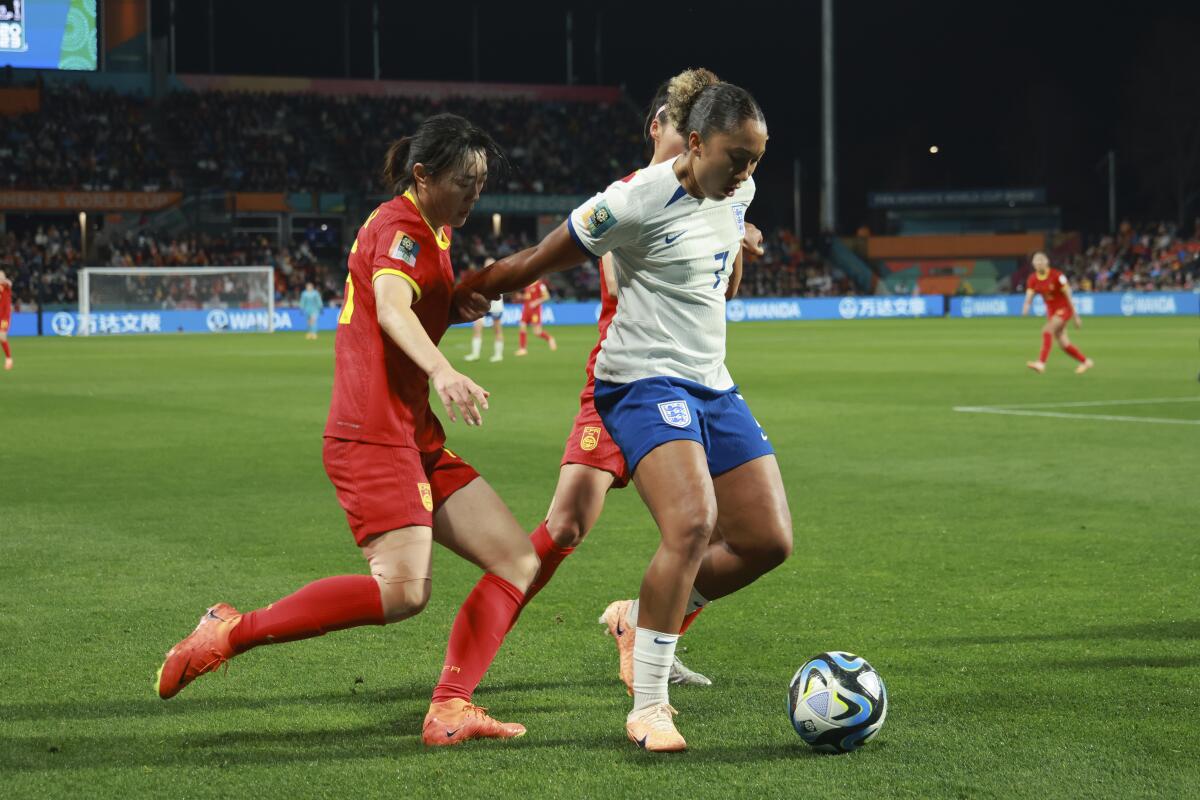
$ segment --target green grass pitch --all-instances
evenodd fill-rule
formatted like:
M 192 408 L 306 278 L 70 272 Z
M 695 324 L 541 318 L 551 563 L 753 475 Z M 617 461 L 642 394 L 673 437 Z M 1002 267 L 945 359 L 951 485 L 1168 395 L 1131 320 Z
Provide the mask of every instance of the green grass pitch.
M 1043 377 L 1025 369 L 1039 342 L 1037 320 L 954 320 L 744 324 L 730 328 L 729 365 L 778 451 L 794 517 L 796 551 L 788 563 L 741 593 L 713 604 L 682 642 L 684 659 L 716 684 L 672 692 L 691 750 L 673 758 L 642 753 L 623 736 L 628 701 L 617 679 L 615 649 L 595 620 L 608 601 L 633 594 L 658 538 L 634 490 L 612 493 L 598 527 L 522 617 L 476 697 L 498 715 L 529 726 L 523 740 L 427 751 L 418 734 L 454 611 L 478 575 L 443 550 L 435 554 L 434 598 L 425 614 L 394 626 L 365 628 L 251 652 L 164 703 L 152 691 L 162 653 L 191 629 L 204 607 L 221 599 L 250 610 L 319 577 L 364 569 L 319 459 L 331 377 L 332 335 L 310 343 L 298 334 L 13 340 L 18 369 L 0 375 L 0 792 L 4 797 L 680 797 L 1184 797 L 1200 787 L 1200 425 L 1104 418 L 1112 416 L 1200 421 L 1196 319 L 1088 319 L 1075 339 L 1098 365 L 1084 377 L 1057 351 Z M 484 428 L 450 427 L 449 444 L 482 472 L 530 529 L 548 507 L 594 329 L 558 329 L 558 353 L 534 340 L 529 357 L 505 362 L 462 366 L 493 394 Z M 861 653 L 882 673 L 891 694 L 888 720 L 878 739 L 848 757 L 813 755 L 791 729 L 785 714 L 786 683 L 803 660 L 827 648 Z M 954 407 L 1015 406 L 1076 417 L 955 412 Z M 456 329 L 442 347 L 460 366 L 469 333 Z M 1183 400 L 1107 406 L 1072 403 Z

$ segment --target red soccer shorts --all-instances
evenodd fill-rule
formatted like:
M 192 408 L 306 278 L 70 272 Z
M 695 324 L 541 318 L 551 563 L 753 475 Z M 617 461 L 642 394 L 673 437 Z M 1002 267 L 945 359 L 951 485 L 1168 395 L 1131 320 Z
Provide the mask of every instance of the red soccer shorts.
M 606 430 L 590 397 L 581 402 L 581 408 L 568 437 L 561 465 L 578 464 L 590 467 L 610 473 L 614 478 L 613 488 L 622 488 L 628 484 L 630 479 L 626 462 L 619 448 Z
M 1070 321 L 1073 316 L 1069 305 L 1062 304 L 1062 305 L 1047 306 L 1047 318 L 1051 319 L 1059 317 L 1066 321 Z
M 541 323 L 541 307 L 539 306 L 533 308 L 523 307 L 521 318 L 521 322 L 528 324 L 536 325 Z
M 361 546 L 370 536 L 409 526 L 432 526 L 434 512 L 454 493 L 477 478 L 479 474 L 467 463 L 447 449 L 427 453 L 411 448 L 374 444 L 326 437 L 324 441 L 323 462 L 356 541 Z

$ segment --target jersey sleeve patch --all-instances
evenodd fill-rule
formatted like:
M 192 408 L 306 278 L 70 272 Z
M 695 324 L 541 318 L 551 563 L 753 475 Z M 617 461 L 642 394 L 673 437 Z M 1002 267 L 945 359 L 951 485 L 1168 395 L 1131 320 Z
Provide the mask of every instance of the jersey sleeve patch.
M 602 198 L 583 212 L 582 219 L 590 237 L 597 238 L 617 224 L 617 219 L 611 210 L 606 200 Z
M 413 237 L 401 230 L 397 230 L 388 251 L 388 257 L 405 263 L 415 268 L 417 256 L 420 247 Z

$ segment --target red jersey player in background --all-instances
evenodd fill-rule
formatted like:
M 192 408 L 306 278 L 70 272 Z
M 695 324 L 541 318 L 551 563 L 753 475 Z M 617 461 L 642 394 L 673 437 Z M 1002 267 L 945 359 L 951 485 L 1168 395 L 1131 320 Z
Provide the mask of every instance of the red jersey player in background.
M 5 357 L 4 368 L 10 371 L 13 367 L 10 345 L 8 341 L 8 333 L 11 319 L 12 303 L 12 284 L 4 272 L 0 270 L 0 346 L 3 350 Z
M 244 614 L 224 602 L 208 610 L 193 633 L 171 650 L 158 674 L 158 693 L 167 700 L 192 680 L 253 647 L 303 639 L 346 628 L 400 621 L 421 612 L 430 599 L 431 547 L 434 540 L 486 571 L 460 608 L 452 628 L 444 666 L 422 729 L 426 745 L 448 745 L 474 738 L 509 738 L 525 734 L 524 726 L 496 721 L 470 699 L 520 610 L 524 594 L 538 568 L 538 560 L 522 528 L 496 493 L 467 463 L 444 446 L 445 432 L 428 404 L 431 383 L 452 421 L 458 413 L 468 425 L 480 425 L 489 394 L 452 367 L 437 347 L 450 322 L 454 278 L 449 256 L 450 228 L 463 226 L 486 181 L 489 163 L 505 159 L 489 136 L 461 117 L 443 113 L 424 120 L 414 136 L 401 139 L 390 146 L 383 175 L 396 196 L 373 211 L 359 231 L 351 251 L 345 299 L 336 334 L 333 396 L 324 435 L 324 464 L 371 574 L 322 578 L 269 605 Z M 488 303 L 476 295 L 462 316 L 472 320 L 486 311 Z
M 545 519 L 529 537 L 541 561 L 540 571 L 525 596 L 527 604 L 551 579 L 559 565 L 583 541 L 600 516 L 608 489 L 625 487 L 631 478 L 621 451 L 606 430 L 594 405 L 594 367 L 617 307 L 617 280 L 610 253 L 600 260 L 602 305 L 599 323 L 599 338 L 586 365 L 586 384 L 580 396 L 580 409 L 567 439 L 556 489 Z M 650 106 L 644 132 L 654 148 L 650 166 L 676 158 L 686 149 L 684 139 L 670 122 L 666 112 L 670 81 L 661 84 Z M 620 675 L 628 691 L 632 693 L 632 659 L 638 608 L 634 599 L 611 603 L 601 618 L 616 642 L 620 661 Z M 674 684 L 709 685 L 712 681 L 673 658 L 669 680 Z M 752 254 L 761 254 L 762 235 L 755 226 L 747 223 L 743 249 Z M 742 271 L 742 259 L 736 259 L 726 294 L 729 300 L 736 294 Z M 683 628 L 689 626 L 706 602 L 695 594 Z M 712 541 L 719 544 L 719 532 Z M 636 172 L 623 179 L 631 180 Z
M 1048 257 L 1043 252 L 1037 252 L 1032 259 L 1035 272 L 1028 277 L 1022 316 L 1026 316 L 1029 312 L 1034 295 L 1040 293 L 1046 305 L 1047 321 L 1042 330 L 1042 345 L 1038 360 L 1027 362 L 1027 366 L 1040 374 L 1044 373 L 1046 361 L 1052 346 L 1052 340 L 1056 338 L 1062 350 L 1080 362 L 1075 371 L 1078 375 L 1093 367 L 1093 362 L 1071 343 L 1065 329 L 1067 322 L 1073 319 L 1077 328 L 1081 328 L 1081 320 L 1075 308 L 1066 276 L 1061 271 L 1051 268 Z
M 539 279 L 525 289 L 523 294 L 524 302 L 519 328 L 519 347 L 514 356 L 523 356 L 527 354 L 527 326 L 532 324 L 534 334 L 546 341 L 552 351 L 557 350 L 557 344 L 554 338 L 544 331 L 542 323 L 542 306 L 550 297 L 549 289 L 545 282 Z

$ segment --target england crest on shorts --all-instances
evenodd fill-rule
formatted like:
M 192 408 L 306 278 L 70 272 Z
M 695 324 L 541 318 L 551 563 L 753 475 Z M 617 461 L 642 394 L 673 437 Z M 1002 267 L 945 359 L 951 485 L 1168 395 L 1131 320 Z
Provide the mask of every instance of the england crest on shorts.
M 689 426 L 691 421 L 690 411 L 686 401 L 670 401 L 672 402 L 659 403 L 658 406 L 662 417 L 666 423 L 674 427 L 683 428 Z

